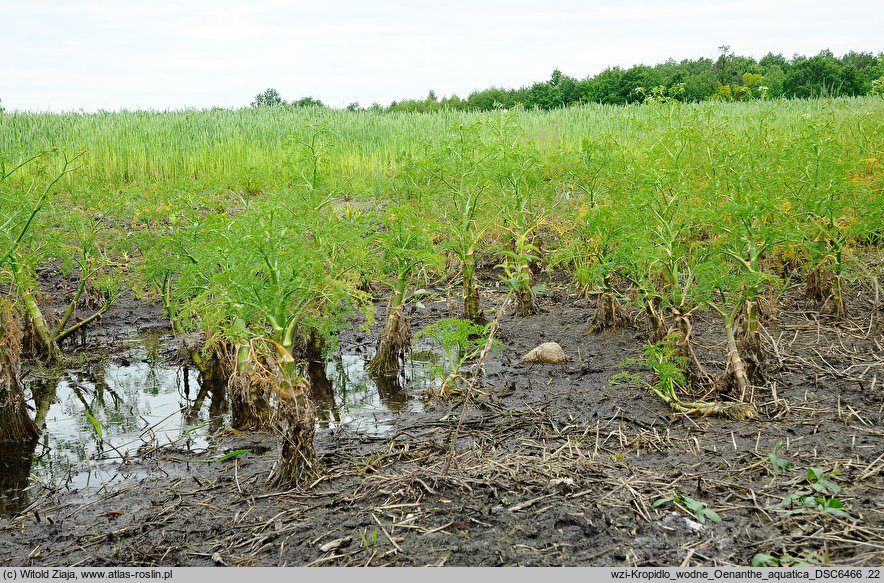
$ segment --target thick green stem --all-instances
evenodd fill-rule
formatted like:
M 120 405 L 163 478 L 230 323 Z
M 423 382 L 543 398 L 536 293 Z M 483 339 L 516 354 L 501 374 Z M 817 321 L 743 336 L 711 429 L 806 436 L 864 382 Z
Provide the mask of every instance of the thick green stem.
M 21 265 L 14 259 L 10 262 L 13 279 L 25 309 L 26 314 L 50 360 L 62 361 L 62 354 L 50 330 L 47 322 L 31 290 L 24 281 Z
M 85 319 L 78 322 L 72 326 L 56 334 L 55 337 L 56 343 L 60 343 L 65 339 L 74 333 L 83 328 L 104 314 L 111 306 L 113 302 L 113 298 L 109 298 L 100 309 Z
M 76 310 L 76 306 L 84 291 L 86 286 L 87 279 L 84 275 L 80 281 L 77 290 L 63 315 L 59 321 L 55 331 L 55 337 L 61 334 L 68 322 Z
M 28 317 L 49 361 L 60 362 L 64 360 L 64 357 L 34 296 L 28 288 L 19 288 L 19 293 L 25 308 Z
M 43 314 L 35 295 L 29 285 L 24 280 L 20 264 L 16 261 L 11 261 L 11 270 L 16 287 L 28 318 L 40 342 L 47 358 L 51 362 L 64 362 L 64 355 L 60 348 L 60 343 L 76 332 L 84 328 L 104 314 L 111 306 L 114 300 L 110 297 L 100 309 L 88 317 L 65 329 L 64 327 L 74 312 L 76 304 L 81 296 L 87 282 L 85 276 L 81 281 L 76 294 L 55 330 L 51 330 L 47 320 Z
M 476 259 L 472 248 L 470 248 L 464 259 L 463 297 L 463 318 L 471 321 L 477 324 L 486 324 L 486 319 L 484 313 L 481 308 L 479 292 L 475 275 L 476 267 Z
M 535 301 L 533 289 L 532 259 L 535 247 L 528 240 L 532 235 L 524 230 L 518 234 L 512 231 L 510 241 L 511 257 L 507 260 L 505 268 L 511 287 L 515 292 L 516 298 L 516 315 L 521 316 L 527 316 L 536 314 L 538 310 Z

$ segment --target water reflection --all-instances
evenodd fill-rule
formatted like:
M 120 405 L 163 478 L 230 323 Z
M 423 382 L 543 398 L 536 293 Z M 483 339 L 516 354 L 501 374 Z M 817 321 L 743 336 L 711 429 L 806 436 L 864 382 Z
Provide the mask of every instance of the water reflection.
M 0 442 L 0 516 L 12 516 L 18 514 L 27 507 L 28 502 L 27 491 L 35 449 L 38 442 L 37 438 L 24 443 L 11 443 Z
M 36 479 L 50 487 L 77 487 L 98 486 L 117 479 L 125 460 L 136 455 L 141 447 L 181 442 L 185 446 L 182 436 L 188 427 L 207 422 L 214 413 L 219 427 L 223 422 L 223 393 L 200 387 L 201 394 L 212 396 L 208 407 L 200 395 L 191 400 L 185 396 L 184 384 L 198 387 L 195 374 L 165 362 L 159 353 L 160 339 L 150 338 L 141 342 L 111 362 L 92 363 L 55 375 L 30 378 L 27 383 L 34 405 L 36 422 L 42 433 L 33 453 L 32 470 Z M 189 446 L 196 449 L 206 448 L 205 431 L 189 436 Z
M 384 433 L 392 430 L 394 417 L 399 413 L 420 411 L 422 407 L 420 401 L 413 397 L 429 387 L 433 381 L 431 371 L 432 363 L 426 353 L 415 354 L 399 377 L 374 378 L 366 369 L 366 361 L 362 355 L 344 353 L 334 357 L 326 364 L 325 373 L 331 388 L 332 400 L 325 413 L 318 415 L 320 428 L 333 428 L 345 426 L 353 430 L 371 433 Z
M 188 425 L 195 426 L 207 421 L 209 433 L 215 433 L 223 427 L 228 408 L 227 391 L 227 381 L 218 379 L 201 379 L 197 384 L 197 392 L 194 398 L 190 401 L 191 383 L 192 378 L 188 367 L 183 367 L 180 375 L 182 391 L 182 396 L 185 402 L 183 417 Z M 208 409 L 206 409 L 206 401 L 208 397 Z
M 0 515 L 20 512 L 27 504 L 28 479 L 51 488 L 86 488 L 100 486 L 127 478 L 127 460 L 146 450 L 169 445 L 198 451 L 208 447 L 208 436 L 229 424 L 229 405 L 226 380 L 201 382 L 196 371 L 167 362 L 161 354 L 163 346 L 172 345 L 171 337 L 142 339 L 112 361 L 86 364 L 76 369 L 28 377 L 26 384 L 41 437 L 33 442 L 0 449 Z M 400 376 L 375 382 L 366 371 L 362 355 L 338 354 L 325 363 L 313 363 L 308 367 L 319 430 L 346 427 L 357 432 L 383 433 L 392 429 L 395 416 L 403 412 L 419 411 L 422 403 L 414 397 L 432 383 L 433 354 L 417 353 Z
M 321 362 L 309 362 L 307 372 L 310 383 L 310 397 L 314 405 L 317 417 L 317 421 L 321 427 L 328 427 L 329 422 L 340 423 L 340 412 L 335 401 L 334 388 L 332 382 L 329 378 L 326 364 Z
M 379 376 L 374 379 L 377 386 L 378 393 L 381 401 L 386 407 L 395 412 L 401 412 L 405 406 L 408 396 L 403 386 L 405 379 L 404 374 Z

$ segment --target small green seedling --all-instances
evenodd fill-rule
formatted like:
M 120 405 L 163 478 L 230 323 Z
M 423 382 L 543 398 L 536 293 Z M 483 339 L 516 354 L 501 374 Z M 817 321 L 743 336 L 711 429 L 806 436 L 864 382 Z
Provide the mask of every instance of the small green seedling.
M 778 441 L 768 456 L 768 460 L 770 461 L 771 468 L 773 475 L 782 474 L 792 469 L 792 463 L 785 459 L 779 457 L 778 452 L 782 446 L 782 441 Z
M 195 462 L 206 463 L 213 463 L 225 461 L 239 457 L 252 452 L 248 449 L 241 449 L 228 452 L 222 455 L 217 458 L 212 459 L 208 459 L 194 460 Z
M 798 556 L 794 556 L 788 553 L 784 553 L 779 556 L 769 554 L 759 553 L 753 556 L 751 563 L 751 567 L 794 567 L 803 568 L 826 565 L 830 562 L 828 556 L 805 550 Z
M 713 522 L 720 522 L 721 518 L 716 512 L 708 508 L 706 504 L 700 501 L 694 499 L 684 494 L 678 494 L 671 496 L 656 500 L 652 505 L 653 508 L 657 508 L 671 502 L 690 511 L 702 525 L 708 519 Z
M 100 440 L 104 439 L 103 438 L 103 432 L 101 423 L 98 420 L 89 410 L 84 410 L 84 414 L 91 424 L 95 433 Z
M 360 537 L 363 547 L 367 549 L 370 548 L 374 548 L 377 542 L 378 530 L 377 528 L 374 528 L 368 538 L 365 533 L 365 530 L 361 529 L 357 531 Z
M 821 468 L 808 467 L 806 475 L 806 480 L 814 491 L 825 494 L 829 493 L 836 494 L 840 492 L 842 488 L 828 478 L 835 474 L 835 472 L 827 472 Z
M 821 468 L 808 467 L 804 477 L 793 480 L 789 484 L 794 485 L 804 484 L 804 487 L 789 493 L 773 509 L 782 509 L 789 515 L 802 514 L 814 510 L 818 510 L 842 518 L 852 518 L 846 510 L 846 505 L 839 499 L 834 496 L 841 492 L 841 487 L 831 479 L 836 472 L 828 472 Z

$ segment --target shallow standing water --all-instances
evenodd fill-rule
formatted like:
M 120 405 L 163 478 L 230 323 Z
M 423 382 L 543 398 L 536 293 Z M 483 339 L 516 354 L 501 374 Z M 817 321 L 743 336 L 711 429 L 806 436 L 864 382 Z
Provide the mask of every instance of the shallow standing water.
M 171 345 L 171 336 L 136 338 L 132 346 L 110 360 L 69 370 L 53 377 L 26 379 L 38 423 L 46 427 L 32 451 L 0 449 L 0 513 L 13 514 L 26 507 L 28 492 L 42 487 L 97 492 L 107 485 L 135 476 L 122 461 L 170 444 L 200 452 L 207 449 L 209 436 L 227 425 L 229 417 L 226 396 L 201 389 L 196 372 L 170 363 L 165 353 Z M 366 374 L 364 357 L 346 353 L 335 355 L 325 364 L 324 371 L 312 369 L 313 396 L 317 411 L 317 428 L 321 431 L 345 427 L 356 432 L 385 433 L 391 429 L 394 417 L 402 413 L 421 411 L 422 405 L 415 395 L 431 385 L 432 353 L 415 353 L 399 382 L 380 387 Z

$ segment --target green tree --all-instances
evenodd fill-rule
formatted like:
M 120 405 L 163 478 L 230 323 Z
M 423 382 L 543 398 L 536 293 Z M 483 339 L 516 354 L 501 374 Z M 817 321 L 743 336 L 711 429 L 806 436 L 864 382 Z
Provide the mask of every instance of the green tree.
M 251 104 L 251 106 L 256 108 L 261 107 L 269 107 L 285 105 L 285 101 L 281 97 L 277 90 L 272 88 L 269 88 L 264 91 L 256 95 L 255 99 Z
M 511 90 L 493 87 L 480 91 L 476 91 L 470 94 L 466 101 L 468 109 L 472 109 L 484 111 L 490 111 L 494 109 L 496 103 L 500 103 L 505 107 L 512 107 L 514 104 Z
M 320 100 L 307 96 L 292 102 L 291 105 L 297 107 L 325 107 L 325 104 Z M 279 103 L 284 105 L 284 102 Z
M 528 92 L 528 98 L 526 102 L 526 106 L 535 107 L 546 110 L 555 109 L 564 105 L 561 92 L 559 88 L 551 83 L 543 82 L 532 85 Z
M 620 92 L 621 81 L 624 71 L 618 67 L 614 67 L 605 70 L 588 82 L 586 86 L 585 101 L 607 104 L 622 104 L 626 103 L 626 97 Z
M 872 88 L 872 82 L 880 77 L 884 76 L 884 54 L 876 56 L 871 53 L 851 51 L 843 56 L 841 60 L 842 66 L 846 69 L 851 69 L 856 72 L 859 88 L 858 94 L 866 95 L 870 93 Z
M 845 75 L 841 65 L 830 51 L 826 50 L 811 58 L 797 57 L 793 61 L 792 66 L 787 73 L 784 83 L 784 94 L 788 97 L 807 98 L 825 96 L 850 95 L 856 94 L 855 79 L 849 75 Z
M 465 104 L 466 102 L 453 93 L 450 97 L 443 97 L 440 103 L 441 109 L 461 110 L 465 108 Z
M 638 89 L 649 89 L 661 85 L 662 80 L 658 72 L 652 68 L 644 65 L 638 65 L 627 70 L 621 78 L 620 87 L 620 92 L 627 102 L 640 102 L 644 101 L 644 95 Z
M 757 62 L 750 57 L 744 57 L 733 54 L 730 50 L 730 46 L 724 46 L 720 47 L 721 54 L 714 65 L 719 77 L 719 81 L 722 85 L 741 86 L 744 73 L 761 74 L 761 68 Z

